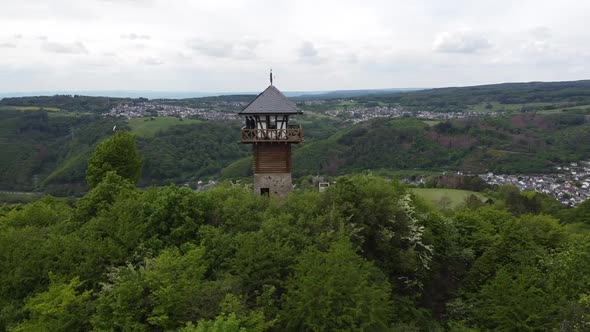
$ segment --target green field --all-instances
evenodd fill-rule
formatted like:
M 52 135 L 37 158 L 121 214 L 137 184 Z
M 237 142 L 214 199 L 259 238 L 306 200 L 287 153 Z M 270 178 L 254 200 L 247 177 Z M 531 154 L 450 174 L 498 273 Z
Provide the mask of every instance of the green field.
M 60 109 L 55 107 L 49 107 L 29 106 L 0 106 L 0 111 L 4 110 L 8 110 L 12 111 L 16 110 L 17 111 L 41 111 L 56 112 L 60 111 Z
M 293 120 L 289 120 L 297 124 L 304 125 L 313 123 L 327 119 L 331 119 L 331 117 L 327 115 L 317 112 L 311 111 L 307 111 L 302 115 L 298 115 L 298 116 L 293 118 Z
M 535 107 L 552 105 L 552 103 L 537 103 L 515 104 L 502 104 L 498 102 L 487 102 L 485 103 L 481 103 L 473 105 L 470 107 L 469 111 L 478 112 L 495 112 L 499 111 L 516 112 L 520 112 L 524 106 L 528 106 Z M 487 108 L 488 103 L 492 108 Z
M 470 106 L 469 111 L 478 112 L 494 112 L 498 111 L 517 112 L 521 112 L 523 108 L 532 107 L 536 107 L 551 106 L 556 104 L 554 103 L 547 103 L 539 102 L 535 103 L 513 104 L 502 104 L 498 102 L 489 102 L 489 103 L 481 103 Z M 580 105 L 576 106 L 562 108 L 558 108 L 549 110 L 537 110 L 533 112 L 541 114 L 551 114 L 563 112 L 564 110 L 575 109 L 585 109 L 590 108 L 590 105 Z M 491 105 L 491 108 L 487 108 L 487 104 Z
M 139 136 L 147 137 L 153 136 L 158 132 L 165 130 L 173 126 L 178 125 L 194 124 L 202 122 L 201 120 L 195 119 L 190 119 L 184 118 L 181 122 L 179 118 L 173 117 L 157 117 L 152 120 L 149 118 L 133 118 L 128 120 L 129 125 L 133 133 Z
M 343 99 L 339 101 L 338 106 L 356 106 L 359 104 L 355 101 L 350 99 Z
M 48 116 L 53 117 L 75 117 L 91 115 L 91 112 L 73 112 L 62 109 L 56 107 L 36 106 L 0 106 L 0 111 L 9 111 L 32 112 L 43 111 L 47 112 Z
M 436 125 L 442 122 L 438 120 L 423 120 L 422 122 L 426 124 L 431 127 Z
M 577 105 L 579 106 L 574 106 L 570 107 L 562 108 L 557 109 L 549 110 L 538 111 L 537 114 L 554 114 L 558 113 L 567 112 L 570 110 L 586 110 L 590 109 L 590 105 Z
M 473 195 L 479 197 L 482 201 L 485 200 L 485 196 L 482 194 L 477 192 L 465 190 L 452 189 L 436 188 L 409 188 L 413 193 L 423 198 L 438 207 L 446 201 L 448 202 L 447 208 L 455 208 L 461 205 L 468 196 Z
M 75 117 L 88 116 L 93 114 L 89 112 L 75 112 L 65 111 L 61 110 L 63 111 L 51 111 L 47 113 L 49 117 L 53 118 L 60 117 Z
M 3 203 L 13 204 L 16 203 L 27 203 L 32 202 L 41 198 L 43 194 L 32 193 L 10 192 L 0 192 L 0 205 Z

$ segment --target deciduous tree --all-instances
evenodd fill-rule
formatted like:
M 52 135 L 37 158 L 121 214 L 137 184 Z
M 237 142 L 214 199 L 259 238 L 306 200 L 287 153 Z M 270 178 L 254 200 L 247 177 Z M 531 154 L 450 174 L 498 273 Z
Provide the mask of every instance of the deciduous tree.
M 139 180 L 143 164 L 143 160 L 139 155 L 136 145 L 136 140 L 135 136 L 125 131 L 117 131 L 114 135 L 99 143 L 88 163 L 87 176 L 87 182 L 92 187 L 97 186 L 104 178 L 108 172 L 113 171 L 123 178 L 128 179 L 135 183 Z

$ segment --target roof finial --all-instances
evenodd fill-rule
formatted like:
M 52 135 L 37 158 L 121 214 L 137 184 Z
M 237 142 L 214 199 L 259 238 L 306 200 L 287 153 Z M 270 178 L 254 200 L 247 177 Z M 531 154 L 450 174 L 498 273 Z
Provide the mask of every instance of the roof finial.
M 273 81 L 272 68 L 270 70 L 270 83 L 271 87 L 273 85 Z

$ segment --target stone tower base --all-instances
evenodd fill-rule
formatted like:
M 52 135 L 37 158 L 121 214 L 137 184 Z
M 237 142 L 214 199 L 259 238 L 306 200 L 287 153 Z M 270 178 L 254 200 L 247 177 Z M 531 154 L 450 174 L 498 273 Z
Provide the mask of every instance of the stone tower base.
M 254 174 L 254 193 L 258 195 L 284 196 L 291 192 L 293 188 L 292 183 L 291 173 L 260 173 L 258 174 Z

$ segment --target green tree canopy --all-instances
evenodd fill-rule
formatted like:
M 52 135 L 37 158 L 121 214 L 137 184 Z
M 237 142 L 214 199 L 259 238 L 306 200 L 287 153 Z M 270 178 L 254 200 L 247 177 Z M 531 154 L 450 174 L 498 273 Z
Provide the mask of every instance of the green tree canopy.
M 114 135 L 99 143 L 97 147 L 89 161 L 87 171 L 87 182 L 92 187 L 96 187 L 104 178 L 109 171 L 113 171 L 123 178 L 131 180 L 136 184 L 139 179 L 141 174 L 141 170 L 144 161 L 139 155 L 136 143 L 136 137 L 128 132 L 124 131 L 117 131 Z
M 25 310 L 29 312 L 29 318 L 15 327 L 10 331 L 73 331 L 79 329 L 88 329 L 89 327 L 87 322 L 89 314 L 86 304 L 90 297 L 90 291 L 80 292 L 76 290 L 82 286 L 82 283 L 77 276 L 68 282 L 61 280 L 54 275 L 50 273 L 51 282 L 48 290 L 28 299 L 24 307 Z
M 327 252 L 322 252 L 315 249 L 310 249 L 303 254 L 295 269 L 295 273 L 287 288 L 286 301 L 284 309 L 284 316 L 288 330 L 299 331 L 337 331 L 344 330 L 373 331 L 384 330 L 388 326 L 392 311 L 391 303 L 389 297 L 391 288 L 386 278 L 375 266 L 356 254 L 352 244 L 348 239 L 344 238 L 334 243 Z
M 79 201 L 47 197 L 27 205 L 0 206 L 0 331 L 207 331 L 261 332 L 266 331 L 489 331 L 590 331 L 590 230 L 585 223 L 564 223 L 550 215 L 512 211 L 506 205 L 496 204 L 472 209 L 441 211 L 411 193 L 400 183 L 369 175 L 342 177 L 325 192 L 298 190 L 283 199 L 260 197 L 244 186 L 226 184 L 201 193 L 185 187 L 172 186 L 138 189 L 131 180 L 112 170 Z M 496 203 L 504 203 L 499 192 Z

